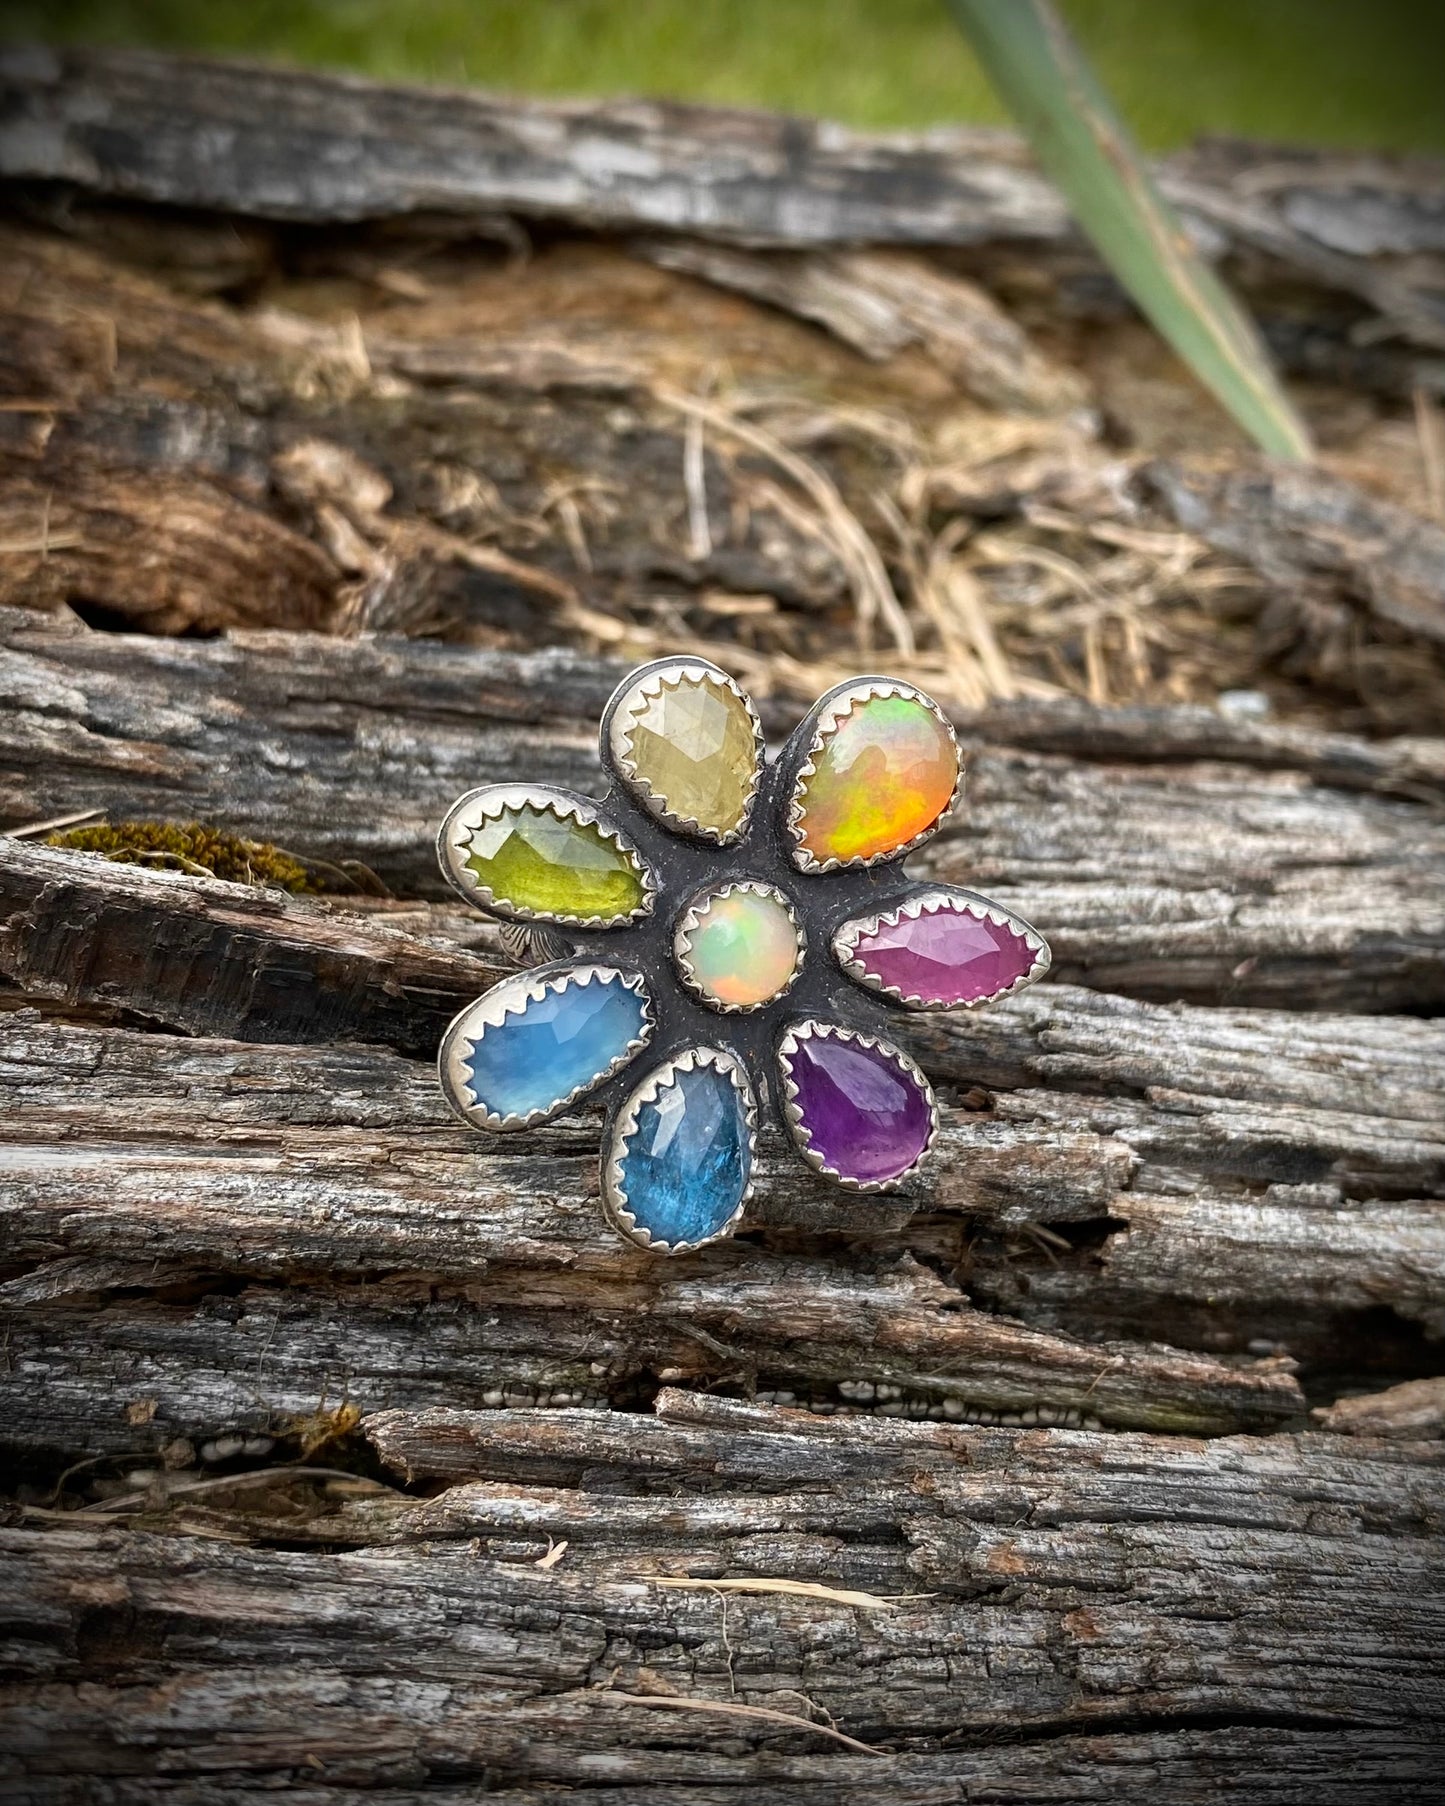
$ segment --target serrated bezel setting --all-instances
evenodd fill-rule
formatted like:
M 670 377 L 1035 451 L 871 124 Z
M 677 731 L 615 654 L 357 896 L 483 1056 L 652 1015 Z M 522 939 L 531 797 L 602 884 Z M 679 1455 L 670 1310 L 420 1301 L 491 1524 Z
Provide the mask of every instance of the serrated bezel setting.
M 637 922 L 652 913 L 658 890 L 656 875 L 631 838 L 587 798 L 549 786 L 520 784 L 493 784 L 470 791 L 453 805 L 438 832 L 438 859 L 446 879 L 469 902 L 503 920 L 560 924 L 577 929 L 615 928 Z M 507 812 L 527 808 L 594 829 L 635 864 L 643 893 L 642 901 L 627 913 L 581 916 L 560 910 L 538 910 L 500 898 L 465 866 L 471 834 Z
M 844 922 L 832 936 L 832 951 L 842 971 L 855 982 L 910 1009 L 971 1010 L 989 1006 L 1036 983 L 1051 967 L 1051 951 L 1045 939 L 1024 919 L 979 894 L 952 887 L 933 887 L 918 891 L 891 909 Z M 884 927 L 894 927 L 902 920 L 959 909 L 992 923 L 1006 927 L 1023 939 L 1034 959 L 1029 970 L 1004 987 L 974 999 L 947 1004 L 879 982 L 855 955 L 858 945 Z
M 754 1192 L 757 1112 L 753 1091 L 740 1060 L 726 1049 L 698 1045 L 662 1062 L 635 1087 L 624 1103 L 613 1126 L 602 1174 L 603 1211 L 616 1230 L 630 1241 L 649 1252 L 667 1255 L 685 1254 L 733 1235 Z M 642 1109 L 654 1102 L 679 1073 L 691 1071 L 708 1066 L 726 1075 L 741 1101 L 747 1137 L 748 1173 L 740 1198 L 727 1220 L 713 1235 L 693 1241 L 667 1242 L 640 1225 L 629 1206 L 623 1183 L 623 1164 L 628 1143 L 637 1130 Z
M 929 1082 L 916 1063 L 893 1042 L 858 1029 L 807 1018 L 789 1026 L 778 1041 L 777 1060 L 784 1120 L 795 1145 L 808 1165 L 846 1190 L 861 1193 L 882 1193 L 897 1189 L 923 1166 L 936 1140 L 939 1123 L 937 1100 Z M 867 1047 L 898 1063 L 915 1083 L 926 1100 L 929 1114 L 929 1133 L 923 1149 L 908 1167 L 883 1180 L 861 1180 L 843 1173 L 816 1152 L 798 1100 L 800 1091 L 792 1075 L 791 1062 L 800 1042 L 812 1039 L 834 1039 Z
M 657 1020 L 649 990 L 642 974 L 617 965 L 570 962 L 519 974 L 498 983 L 458 1014 L 445 1031 L 438 1055 L 439 1076 L 446 1099 L 458 1115 L 475 1128 L 504 1133 L 533 1128 L 554 1118 L 580 1099 L 601 1087 L 633 1061 L 651 1043 Z M 643 1030 L 595 1076 L 527 1113 L 498 1113 L 483 1106 L 475 1096 L 467 1063 L 484 1030 L 502 1027 L 507 1017 L 524 1013 L 528 1004 L 564 990 L 619 980 L 641 1000 Z
M 691 992 L 709 1008 L 724 1014 L 750 1014 L 779 1000 L 796 984 L 806 953 L 806 937 L 792 900 L 779 886 L 758 879 L 741 879 L 711 887 L 695 896 L 679 919 L 673 941 L 674 958 L 678 974 Z M 737 893 L 749 893 L 765 897 L 782 906 L 793 932 L 795 945 L 794 964 L 788 980 L 770 995 L 752 1003 L 732 1003 L 721 1000 L 706 988 L 699 977 L 692 955 L 691 940 L 715 902 Z
M 877 677 L 849 680 L 826 693 L 813 710 L 813 731 L 803 758 L 794 775 L 787 810 L 787 831 L 791 839 L 793 862 L 802 873 L 819 874 L 845 869 L 865 869 L 898 859 L 930 840 L 948 820 L 958 804 L 962 781 L 962 767 L 955 731 L 936 701 L 907 681 Z M 820 862 L 804 842 L 804 795 L 809 780 L 817 773 L 816 761 L 837 728 L 853 711 L 871 700 L 897 696 L 916 701 L 933 715 L 945 732 L 955 758 L 956 774 L 951 796 L 930 825 L 906 841 L 871 855 L 856 855 L 846 859 L 830 857 Z
M 602 757 L 635 798 L 659 822 L 679 834 L 725 846 L 736 844 L 748 831 L 761 779 L 765 746 L 760 720 L 750 698 L 727 672 L 703 659 L 668 659 L 636 670 L 617 689 L 604 712 L 601 745 Z M 671 810 L 640 771 L 631 751 L 633 730 L 645 704 L 659 698 L 668 688 L 679 688 L 685 684 L 712 685 L 727 692 L 743 708 L 754 734 L 752 771 L 740 818 L 731 829 L 721 830 Z

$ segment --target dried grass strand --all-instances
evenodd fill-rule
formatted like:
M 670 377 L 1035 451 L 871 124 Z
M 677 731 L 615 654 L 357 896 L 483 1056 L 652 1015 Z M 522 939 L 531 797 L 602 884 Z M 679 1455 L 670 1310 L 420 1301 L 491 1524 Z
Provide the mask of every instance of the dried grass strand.
M 759 453 L 787 475 L 808 497 L 827 526 L 832 544 L 852 583 L 861 639 L 866 646 L 875 620 L 881 620 L 898 651 L 909 657 L 916 651 L 912 626 L 897 598 L 877 546 L 843 498 L 833 481 L 817 464 L 788 448 L 777 436 L 721 406 L 663 386 L 653 391 L 662 403 Z
M 696 1579 L 688 1577 L 651 1576 L 653 1585 L 676 1590 L 702 1590 L 748 1594 L 779 1594 L 866 1609 L 892 1611 L 897 1608 L 895 1602 L 884 1597 L 857 1590 L 833 1588 L 822 1583 L 802 1581 L 781 1577 L 743 1577 L 723 1579 Z

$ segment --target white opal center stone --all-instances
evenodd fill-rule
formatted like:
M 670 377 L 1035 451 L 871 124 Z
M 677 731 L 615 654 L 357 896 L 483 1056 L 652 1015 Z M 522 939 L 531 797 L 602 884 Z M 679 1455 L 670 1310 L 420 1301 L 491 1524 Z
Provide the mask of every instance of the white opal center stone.
M 776 888 L 758 881 L 741 881 L 702 894 L 685 910 L 675 937 L 674 954 L 682 981 L 709 1006 L 726 1011 L 751 1010 L 787 992 L 800 968 L 803 950 L 802 934 L 787 898 Z

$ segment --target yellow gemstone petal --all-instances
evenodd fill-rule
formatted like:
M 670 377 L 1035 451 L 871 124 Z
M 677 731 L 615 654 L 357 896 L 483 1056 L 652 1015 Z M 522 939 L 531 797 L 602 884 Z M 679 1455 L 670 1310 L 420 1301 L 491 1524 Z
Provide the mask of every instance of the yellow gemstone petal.
M 640 679 L 620 702 L 614 718 L 613 745 L 619 772 L 648 808 L 681 831 L 695 830 L 720 841 L 734 838 L 748 820 L 758 769 L 758 735 L 755 721 L 742 694 L 721 671 L 691 663 Z
M 651 912 L 655 881 L 637 852 L 588 800 L 544 786 L 485 785 L 459 800 L 445 820 L 438 843 L 444 874 L 468 900 L 505 919 L 550 921 L 577 926 L 617 926 Z

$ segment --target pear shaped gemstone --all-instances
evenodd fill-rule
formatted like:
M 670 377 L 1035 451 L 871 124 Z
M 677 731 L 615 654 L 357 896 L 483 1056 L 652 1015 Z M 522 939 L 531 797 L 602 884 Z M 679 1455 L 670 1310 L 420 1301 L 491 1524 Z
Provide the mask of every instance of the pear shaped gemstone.
M 650 877 L 640 858 L 584 799 L 544 790 L 494 785 L 461 800 L 447 820 L 442 837 L 443 864 L 449 876 L 470 900 L 504 917 L 591 926 L 617 926 L 649 912 L 652 896 Z
M 779 1051 L 788 1125 L 805 1160 L 849 1189 L 880 1190 L 912 1171 L 931 1144 L 937 1125 L 932 1089 L 914 1063 L 889 1043 L 837 1025 L 808 1020 L 785 1033 Z
M 743 693 L 724 672 L 708 665 L 689 662 L 658 669 L 636 680 L 620 701 L 613 715 L 612 748 L 616 768 L 644 806 L 675 829 L 723 842 L 737 838 L 750 814 L 759 761 L 759 729 Z
M 834 937 L 835 952 L 845 971 L 860 983 L 915 1008 L 967 1008 L 1008 994 L 1041 977 L 1051 963 L 1047 945 L 1028 924 L 999 906 L 965 892 L 940 889 L 918 893 L 891 911 L 846 923 Z
M 959 760 L 952 733 L 936 707 L 919 692 L 870 694 L 865 689 L 850 702 L 846 692 L 820 718 L 824 721 L 841 706 L 842 712 L 821 732 L 822 743 L 800 773 L 793 797 L 794 861 L 807 871 L 820 866 L 868 864 L 899 852 L 932 828 L 949 805 L 958 782 Z
M 641 975 L 599 965 L 578 965 L 543 975 L 524 973 L 500 982 L 455 1018 L 443 1042 L 439 1063 L 443 1084 L 452 1103 L 472 1125 L 490 1129 L 526 1128 L 546 1120 L 623 1068 L 650 1040 L 655 1020 Z
M 751 1186 L 753 1149 L 751 1092 L 735 1059 L 716 1048 L 695 1048 L 660 1067 L 638 1086 L 618 1119 L 604 1187 L 609 1213 L 625 1235 L 659 1252 L 676 1251 L 715 1239 L 732 1228 Z

